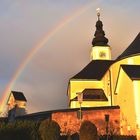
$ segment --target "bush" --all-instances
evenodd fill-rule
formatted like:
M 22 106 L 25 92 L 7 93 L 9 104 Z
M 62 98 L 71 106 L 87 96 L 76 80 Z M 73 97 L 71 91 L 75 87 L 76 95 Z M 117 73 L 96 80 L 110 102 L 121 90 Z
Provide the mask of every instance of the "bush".
M 96 127 L 92 122 L 88 121 L 84 121 L 81 125 L 80 130 L 80 140 L 98 140 L 97 132 L 97 128 Z
M 45 120 L 41 122 L 39 129 L 40 135 L 42 139 L 43 140 L 58 140 L 60 136 L 60 126 L 55 121 L 51 120 Z
M 3 140 L 40 140 L 38 131 L 39 124 L 38 122 L 28 121 L 16 121 L 18 122 L 10 123 L 4 123 L 0 124 L 0 140 L 2 139 Z
M 16 127 L 15 131 L 17 135 L 20 139 L 21 140 L 22 138 L 21 137 L 22 135 L 24 140 L 25 140 L 25 136 L 26 136 L 26 140 L 29 140 L 27 139 L 32 140 L 40 140 L 39 131 L 38 131 L 40 123 L 39 122 L 31 121 L 17 121 L 15 125 Z

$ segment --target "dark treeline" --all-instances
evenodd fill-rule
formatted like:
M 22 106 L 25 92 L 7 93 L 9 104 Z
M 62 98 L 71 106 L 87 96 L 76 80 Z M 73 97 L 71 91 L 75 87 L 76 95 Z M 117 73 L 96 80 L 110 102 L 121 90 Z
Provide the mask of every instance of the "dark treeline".
M 80 130 L 80 136 L 78 133 L 72 134 L 68 134 L 64 136 L 60 136 L 61 132 L 60 131 L 60 127 L 57 122 L 50 120 L 45 120 L 43 121 L 38 121 L 40 122 L 34 121 L 17 121 L 9 123 L 3 122 L 0 123 L 0 140 L 79 140 L 79 136 L 81 140 L 82 140 L 82 136 L 83 138 L 85 137 L 84 130 L 87 134 L 88 130 L 85 129 L 90 129 L 88 136 L 92 138 L 95 137 L 92 135 L 94 134 L 95 135 L 97 132 L 96 128 L 92 123 L 88 122 L 83 122 L 83 124 Z M 96 132 L 94 133 L 93 132 L 94 130 Z
M 80 128 L 79 133 L 72 134 L 68 134 L 61 136 L 60 127 L 57 122 L 56 122 L 52 120 L 44 120 L 42 121 L 17 121 L 9 123 L 4 122 L 0 122 L 0 140 L 106 140 L 107 138 L 107 136 L 101 136 L 99 137 L 98 135 L 96 126 L 91 122 L 89 121 L 83 121 Z M 109 135 L 108 140 L 136 140 L 136 137 L 134 136 L 110 136 Z

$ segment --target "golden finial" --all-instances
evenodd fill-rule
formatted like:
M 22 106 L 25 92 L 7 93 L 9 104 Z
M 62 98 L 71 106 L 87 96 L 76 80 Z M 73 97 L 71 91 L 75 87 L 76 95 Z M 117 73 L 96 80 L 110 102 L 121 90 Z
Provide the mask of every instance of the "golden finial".
M 98 18 L 99 21 L 100 19 L 100 8 L 97 8 L 96 10 Z

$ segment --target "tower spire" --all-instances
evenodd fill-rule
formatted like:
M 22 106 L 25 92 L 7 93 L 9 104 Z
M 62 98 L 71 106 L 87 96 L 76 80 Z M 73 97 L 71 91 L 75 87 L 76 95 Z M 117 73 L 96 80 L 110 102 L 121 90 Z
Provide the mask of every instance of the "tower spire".
M 96 23 L 96 30 L 94 36 L 96 37 L 93 38 L 92 45 L 95 46 L 108 46 L 107 42 L 108 44 L 108 40 L 105 36 L 105 33 L 103 29 L 103 24 L 101 20 L 100 19 L 100 8 L 98 8 L 96 9 L 97 13 L 98 21 Z

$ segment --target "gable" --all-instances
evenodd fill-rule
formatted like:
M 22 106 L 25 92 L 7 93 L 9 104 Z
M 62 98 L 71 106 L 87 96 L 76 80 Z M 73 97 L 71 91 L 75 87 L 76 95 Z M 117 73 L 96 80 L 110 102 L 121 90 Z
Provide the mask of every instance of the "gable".
M 124 82 L 127 86 L 127 82 L 130 81 L 140 79 L 140 65 L 120 65 L 120 67 L 117 80 L 116 82 L 115 91 L 113 92 L 117 93 L 120 87 L 120 86 L 124 85 Z

